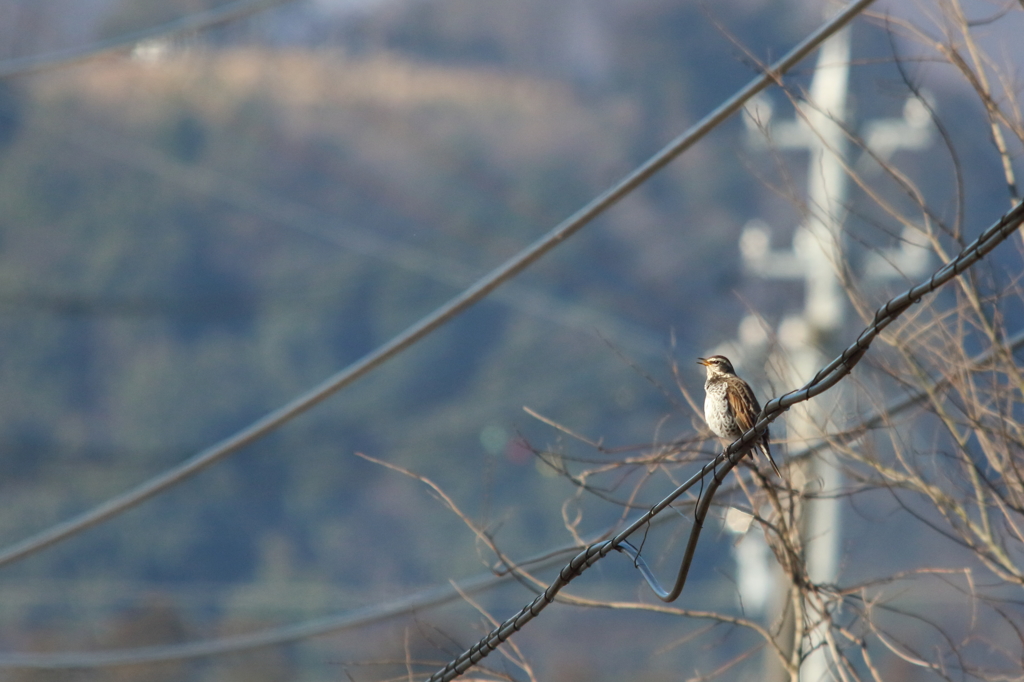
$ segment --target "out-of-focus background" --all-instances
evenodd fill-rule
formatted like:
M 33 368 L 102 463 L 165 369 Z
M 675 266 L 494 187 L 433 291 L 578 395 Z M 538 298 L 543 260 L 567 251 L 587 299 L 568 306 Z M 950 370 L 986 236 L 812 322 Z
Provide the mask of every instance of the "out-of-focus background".
M 0 543 L 8 544 L 81 512 L 213 444 L 366 354 L 536 239 L 694 123 L 823 21 L 818 2 L 615 0 L 299 0 L 240 17 L 197 32 L 154 37 L 98 57 L 0 79 Z M 804 304 L 802 282 L 759 279 L 745 270 L 738 243 L 745 223 L 763 219 L 781 249 L 801 219 L 807 155 L 756 146 L 737 115 L 590 226 L 484 301 L 392 362 L 255 444 L 107 523 L 0 570 L 0 651 L 82 651 L 202 640 L 300 622 L 381 603 L 486 571 L 493 558 L 425 484 L 356 456 L 360 452 L 428 476 L 517 560 L 574 542 L 565 525 L 580 511 L 583 537 L 604 529 L 624 514 L 622 507 L 580 490 L 536 456 L 535 450 L 614 459 L 524 412 L 524 406 L 611 449 L 692 438 L 700 421 L 676 383 L 702 400 L 703 369 L 693 359 L 738 336 L 741 319 L 757 314 L 767 331 Z M 874 20 L 859 19 L 851 30 L 850 125 L 903 116 L 909 85 L 923 85 L 954 139 L 958 168 L 941 142 L 892 156 L 941 215 L 961 214 L 970 237 L 1008 205 L 1002 168 L 976 95 L 949 69 L 915 60 L 918 48 L 899 21 L 929 22 L 927 9 L 881 5 Z M 228 656 L 99 671 L 7 671 L 0 679 L 369 680 L 404 674 L 406 659 L 441 663 L 487 629 L 477 610 L 458 602 L 351 631 Z M 517 639 L 542 680 L 674 680 L 710 671 L 736 653 L 722 629 L 691 647 L 686 637 L 703 627 L 664 615 L 555 606 Z M 215 7 L 213 0 L 4 0 L 0 5 L 0 66 L 124 36 Z M 735 543 L 716 518 L 707 530 L 681 607 L 726 610 L 737 608 Z M 899 234 L 855 187 L 850 199 L 850 262 Z M 647 598 L 627 559 L 612 557 L 581 580 L 580 593 L 607 599 Z M 900 529 L 849 517 L 843 535 L 867 565 L 885 562 Z M 668 580 L 691 522 L 682 512 L 647 555 Z M 531 591 L 515 583 L 476 597 L 500 621 L 532 597 Z M 635 501 L 641 509 L 672 487 L 671 476 L 657 472 Z M 908 281 L 891 277 L 864 295 L 877 304 Z M 1020 28 L 1019 17 L 992 23 L 987 38 L 997 40 Z M 929 555 L 928 538 L 901 538 L 902 553 Z M 811 58 L 788 81 L 794 94 L 810 85 Z M 777 91 L 768 94 L 778 117 L 793 117 L 791 104 Z M 748 664 L 724 674 L 731 680 L 758 672 Z M 792 388 L 760 382 L 758 393 Z

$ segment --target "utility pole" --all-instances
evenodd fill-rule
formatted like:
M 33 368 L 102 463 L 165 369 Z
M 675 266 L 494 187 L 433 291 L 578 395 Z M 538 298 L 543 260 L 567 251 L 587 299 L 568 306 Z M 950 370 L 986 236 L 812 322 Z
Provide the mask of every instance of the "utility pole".
M 740 249 L 749 274 L 767 279 L 803 280 L 804 304 L 802 313 L 783 318 L 776 334 L 786 361 L 781 384 L 789 388 L 804 384 L 836 351 L 836 338 L 845 325 L 847 307 L 841 274 L 844 260 L 843 227 L 849 179 L 846 168 L 850 154 L 847 98 L 850 55 L 850 28 L 845 28 L 821 47 L 807 100 L 798 103 L 794 120 L 774 121 L 768 99 L 760 98 L 747 105 L 744 119 L 751 139 L 756 145 L 808 152 L 806 210 L 789 249 L 771 249 L 769 227 L 761 221 L 750 221 L 742 232 Z M 826 449 L 789 469 L 791 483 L 811 496 L 804 505 L 801 521 L 807 568 L 811 581 L 827 584 L 837 582 L 840 530 L 840 506 L 834 494 L 841 487 L 842 475 L 832 450 Z M 910 99 L 900 119 L 886 119 L 865 123 L 862 137 L 877 159 L 886 160 L 898 149 L 921 149 L 930 144 L 932 129 L 926 108 L 916 99 Z M 786 441 L 806 447 L 822 440 L 828 422 L 842 401 L 842 393 L 829 401 L 820 397 L 793 407 L 786 416 Z M 910 277 L 924 273 L 928 253 L 905 235 L 903 247 L 872 253 L 864 264 L 864 278 L 886 278 L 899 272 Z M 831 664 L 822 642 L 826 623 L 820 622 L 804 640 L 801 635 L 805 623 L 794 623 L 794 645 L 808 652 L 800 669 L 801 682 L 819 682 L 830 679 Z M 743 356 L 743 347 L 764 340 L 750 332 L 752 320 L 742 322 L 739 341 L 729 344 Z M 743 570 L 763 570 L 763 560 L 744 559 L 738 551 L 739 584 L 765 585 L 745 578 Z M 765 596 L 740 594 L 745 603 L 765 604 Z M 749 547 L 742 550 L 745 557 L 754 556 Z M 750 533 L 737 547 L 757 536 Z

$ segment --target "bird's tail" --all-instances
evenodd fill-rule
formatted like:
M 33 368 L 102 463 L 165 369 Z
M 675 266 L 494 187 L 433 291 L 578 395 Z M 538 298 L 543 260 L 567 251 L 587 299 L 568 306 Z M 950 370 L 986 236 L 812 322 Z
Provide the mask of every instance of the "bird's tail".
M 769 446 L 765 443 L 758 443 L 757 449 L 764 455 L 771 465 L 777 476 L 781 479 L 782 475 L 780 470 L 770 452 Z

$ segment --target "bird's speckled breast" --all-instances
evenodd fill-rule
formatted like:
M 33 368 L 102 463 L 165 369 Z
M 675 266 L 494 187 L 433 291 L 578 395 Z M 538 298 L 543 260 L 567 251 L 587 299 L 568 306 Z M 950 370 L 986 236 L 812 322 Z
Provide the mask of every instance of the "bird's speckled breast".
M 729 412 L 728 403 L 725 396 L 727 382 L 719 380 L 708 380 L 705 384 L 705 390 L 706 394 L 704 406 L 705 419 L 710 429 L 721 438 L 734 439 L 742 435 Z

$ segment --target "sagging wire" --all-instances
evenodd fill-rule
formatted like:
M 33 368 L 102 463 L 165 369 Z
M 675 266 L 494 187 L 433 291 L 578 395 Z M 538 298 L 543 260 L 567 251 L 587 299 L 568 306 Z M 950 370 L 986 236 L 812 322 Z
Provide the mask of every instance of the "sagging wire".
M 65 521 L 61 522 L 0 550 L 0 567 L 12 563 L 112 518 L 185 480 L 199 471 L 257 441 L 405 351 L 476 304 L 552 250 L 639 187 L 670 162 L 743 107 L 750 99 L 773 83 L 875 0 L 855 0 L 831 20 L 811 34 L 765 71 L 626 176 L 534 242 L 451 299 L 385 343 L 316 386 L 228 437 L 129 490 Z

